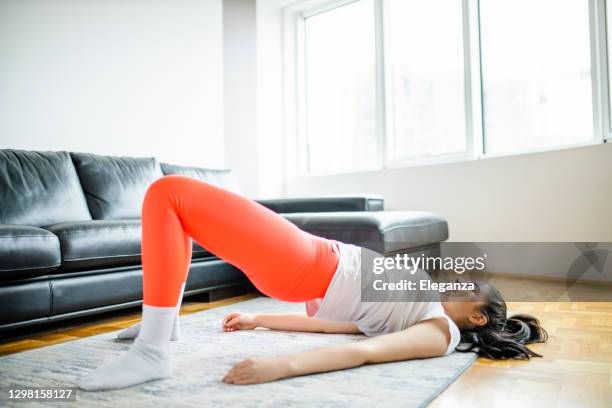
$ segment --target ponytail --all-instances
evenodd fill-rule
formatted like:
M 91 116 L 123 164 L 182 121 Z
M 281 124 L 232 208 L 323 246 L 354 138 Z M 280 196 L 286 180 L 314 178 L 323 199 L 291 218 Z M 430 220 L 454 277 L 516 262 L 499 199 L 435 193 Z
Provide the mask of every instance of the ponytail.
M 461 343 L 456 350 L 461 351 L 473 351 L 484 357 L 492 359 L 523 359 L 527 360 L 533 357 L 543 357 L 526 346 L 526 344 L 539 343 L 545 342 L 548 338 L 548 334 L 535 317 L 523 314 L 519 314 L 508 318 L 501 329 L 496 329 L 487 325 L 483 327 L 464 331 L 462 332 Z
M 507 318 L 507 312 L 506 305 L 499 291 L 492 284 L 481 282 L 479 286 L 482 295 L 486 298 L 486 304 L 480 309 L 487 319 L 487 323 L 483 326 L 463 330 L 461 334 L 461 341 L 456 351 L 472 351 L 481 356 L 492 359 L 522 359 L 527 360 L 533 357 L 542 357 L 541 355 L 528 348 L 526 344 L 543 343 L 549 338 L 546 331 L 541 325 L 538 319 L 532 316 L 524 314 L 518 314 Z

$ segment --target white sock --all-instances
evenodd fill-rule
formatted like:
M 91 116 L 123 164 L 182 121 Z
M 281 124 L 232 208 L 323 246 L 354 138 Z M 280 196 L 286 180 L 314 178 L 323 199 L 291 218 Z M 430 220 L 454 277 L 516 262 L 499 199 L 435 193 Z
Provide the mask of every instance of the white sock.
M 98 368 L 79 380 L 78 386 L 83 390 L 92 391 L 103 390 L 127 387 L 145 382 L 169 377 L 172 372 L 169 350 L 169 345 L 173 322 L 176 315 L 176 307 L 159 307 L 143 305 L 143 315 L 140 333 L 128 352 L 116 359 Z
M 184 293 L 185 283 L 183 283 L 181 287 L 180 293 L 177 304 L 176 309 L 176 317 L 173 324 L 170 340 L 175 341 L 179 339 L 180 335 L 180 326 L 179 321 L 180 309 Z M 116 339 L 133 339 L 137 337 L 140 331 L 141 323 L 137 323 L 122 331 L 117 335 Z
M 118 358 L 104 365 L 89 373 L 78 381 L 78 387 L 87 391 L 97 391 L 128 387 L 134 385 L 146 382 L 171 377 L 172 370 L 169 352 L 169 348 L 166 349 L 147 344 L 137 338 L 130 348 L 130 350 Z
M 169 348 L 169 345 L 172 329 L 176 315 L 176 307 L 157 307 L 155 306 L 143 305 L 143 310 L 140 331 L 138 337 L 142 342 L 164 348 Z

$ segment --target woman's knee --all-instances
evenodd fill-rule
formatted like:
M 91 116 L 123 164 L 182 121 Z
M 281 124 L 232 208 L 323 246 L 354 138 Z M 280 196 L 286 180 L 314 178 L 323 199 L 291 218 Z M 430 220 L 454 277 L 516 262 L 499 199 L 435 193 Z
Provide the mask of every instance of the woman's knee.
M 156 180 L 149 186 L 145 195 L 145 201 L 167 199 L 171 197 L 201 195 L 199 194 L 211 195 L 211 189 L 215 188 L 209 183 L 189 177 L 180 175 L 166 175 Z
M 154 181 L 148 188 L 145 195 L 145 201 L 149 200 L 162 198 L 167 197 L 174 193 L 178 192 L 186 182 L 188 182 L 189 178 L 184 176 L 176 175 L 166 175 Z

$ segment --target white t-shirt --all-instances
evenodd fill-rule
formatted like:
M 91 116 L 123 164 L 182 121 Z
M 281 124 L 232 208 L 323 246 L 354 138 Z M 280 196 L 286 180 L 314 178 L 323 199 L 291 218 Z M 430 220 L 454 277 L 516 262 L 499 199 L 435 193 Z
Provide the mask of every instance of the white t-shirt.
M 340 249 L 338 266 L 333 278 L 322 300 L 318 299 L 306 303 L 307 314 L 311 317 L 335 321 L 348 322 L 354 322 L 362 333 L 368 336 L 373 336 L 400 331 L 408 328 L 421 321 L 441 317 L 447 319 L 450 335 L 450 341 L 445 355 L 452 353 L 460 341 L 460 332 L 453 320 L 448 317 L 439 301 L 415 302 L 361 302 L 361 254 L 362 248 L 354 245 L 342 243 L 337 241 Z M 417 271 L 422 274 L 427 275 L 425 271 Z

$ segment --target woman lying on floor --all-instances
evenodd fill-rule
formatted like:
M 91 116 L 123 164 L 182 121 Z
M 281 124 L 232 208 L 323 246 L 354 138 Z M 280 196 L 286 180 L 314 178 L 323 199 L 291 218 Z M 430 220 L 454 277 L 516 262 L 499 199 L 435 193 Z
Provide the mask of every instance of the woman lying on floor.
M 171 376 L 170 341 L 178 338 L 178 313 L 191 260 L 192 238 L 216 256 L 241 269 L 261 292 L 276 299 L 294 302 L 307 302 L 307 315 L 267 315 L 247 316 L 236 313 L 227 315 L 222 324 L 226 332 L 261 327 L 280 330 L 333 333 L 365 333 L 370 339 L 277 358 L 254 358 L 238 363 L 222 378 L 226 383 L 247 384 L 266 382 L 293 376 L 350 368 L 368 364 L 440 356 L 453 353 L 460 341 L 481 355 L 491 358 L 526 358 L 539 355 L 527 348 L 525 344 L 546 341 L 546 333 L 535 318 L 523 314 L 507 318 L 505 301 L 492 285 L 482 284 L 463 301 L 433 302 L 361 302 L 360 255 L 363 248 L 312 235 L 252 200 L 200 181 L 180 176 L 166 176 L 153 183 L 146 193 L 142 211 L 143 312 L 141 322 L 121 333 L 119 338 L 136 338 L 129 351 L 117 359 L 93 371 L 79 381 L 79 387 L 85 390 L 104 390 L 126 387 Z

